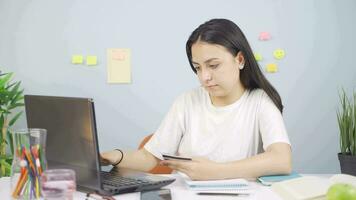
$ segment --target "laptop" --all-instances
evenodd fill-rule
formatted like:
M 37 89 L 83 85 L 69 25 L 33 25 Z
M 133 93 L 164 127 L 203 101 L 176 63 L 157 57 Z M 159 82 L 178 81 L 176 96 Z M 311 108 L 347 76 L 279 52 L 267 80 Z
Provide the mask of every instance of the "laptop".
M 63 168 L 73 169 L 76 173 L 77 190 L 88 192 L 97 192 L 105 194 L 118 194 L 158 189 L 173 182 L 175 179 L 169 177 L 154 175 L 115 168 L 103 170 L 100 163 L 100 158 L 97 134 L 94 106 L 93 100 L 89 98 L 62 97 L 31 95 L 25 95 L 25 108 L 28 128 L 42 128 L 47 129 L 46 156 L 49 169 Z

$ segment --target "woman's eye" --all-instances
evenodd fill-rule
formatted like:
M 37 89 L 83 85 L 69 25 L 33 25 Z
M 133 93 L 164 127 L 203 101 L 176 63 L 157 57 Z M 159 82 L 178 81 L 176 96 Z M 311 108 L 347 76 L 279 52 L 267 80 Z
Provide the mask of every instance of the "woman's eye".
M 216 64 L 212 65 L 209 65 L 210 68 L 214 68 L 213 69 L 218 67 L 219 65 L 220 64 Z
M 200 70 L 200 67 L 195 67 L 195 70 L 198 71 Z

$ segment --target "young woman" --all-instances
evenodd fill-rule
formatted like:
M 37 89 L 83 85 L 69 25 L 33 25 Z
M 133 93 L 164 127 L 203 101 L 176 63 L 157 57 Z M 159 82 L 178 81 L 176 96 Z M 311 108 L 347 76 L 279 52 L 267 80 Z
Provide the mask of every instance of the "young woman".
M 128 151 L 115 150 L 102 153 L 102 163 L 107 164 L 116 164 L 120 167 L 148 171 L 158 164 L 166 165 L 173 169 L 184 173 L 194 180 L 203 180 L 237 178 L 252 178 L 264 175 L 281 174 L 287 174 L 291 172 L 291 147 L 282 117 L 283 108 L 280 96 L 270 83 L 266 80 L 254 58 L 253 52 L 240 28 L 234 22 L 224 19 L 212 19 L 199 26 L 190 36 L 186 44 L 186 51 L 190 65 L 200 82 L 201 86 L 178 97 L 175 101 L 158 129 L 142 150 Z M 162 160 L 162 154 L 167 154 L 191 157 L 193 161 L 167 160 Z

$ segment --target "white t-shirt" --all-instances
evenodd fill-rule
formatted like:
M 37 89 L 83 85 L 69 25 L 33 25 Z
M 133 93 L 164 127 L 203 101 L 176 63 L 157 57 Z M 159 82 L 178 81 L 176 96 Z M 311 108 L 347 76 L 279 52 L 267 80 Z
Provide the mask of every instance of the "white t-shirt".
M 281 142 L 290 144 L 281 113 L 266 93 L 261 89 L 249 90 L 245 90 L 244 94 L 234 103 L 223 107 L 215 107 L 211 102 L 208 92 L 204 88 L 200 87 L 178 97 L 175 101 L 158 129 L 150 140 L 146 144 L 144 148 L 158 158 L 162 160 L 162 154 L 178 155 L 188 157 L 202 156 L 216 162 L 225 162 L 238 160 L 253 156 L 262 152 L 270 145 L 277 142 Z

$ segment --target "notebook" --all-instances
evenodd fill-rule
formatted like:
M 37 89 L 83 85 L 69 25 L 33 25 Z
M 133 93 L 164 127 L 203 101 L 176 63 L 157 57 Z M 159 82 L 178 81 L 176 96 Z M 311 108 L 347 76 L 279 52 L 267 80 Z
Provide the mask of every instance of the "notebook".
M 326 198 L 325 196 L 329 187 L 333 184 L 338 183 L 343 183 L 350 184 L 356 186 L 356 177 L 354 176 L 343 174 L 337 174 L 329 178 L 324 178 L 313 176 L 304 176 L 289 180 L 279 182 L 272 185 L 271 189 L 276 193 L 284 200 L 311 200 L 309 199 L 317 200 L 321 199 L 325 200 Z
M 183 177 L 184 182 L 185 182 L 188 189 L 194 191 L 199 194 L 201 193 L 208 194 L 206 193 L 217 194 L 251 194 L 254 190 L 250 185 L 246 179 L 228 179 L 222 180 L 200 181 L 196 181 L 192 180 L 186 175 L 182 173 L 178 173 Z
M 274 183 L 282 181 L 297 178 L 302 176 L 296 172 L 292 172 L 291 174 L 285 175 L 276 175 L 262 176 L 256 179 L 262 184 L 266 186 L 270 186 Z

